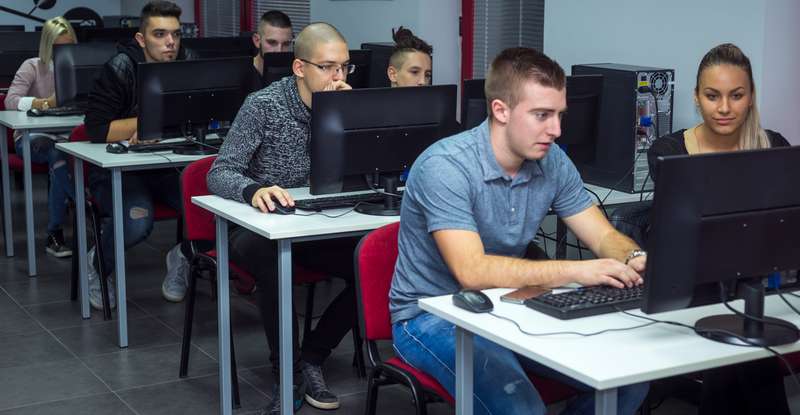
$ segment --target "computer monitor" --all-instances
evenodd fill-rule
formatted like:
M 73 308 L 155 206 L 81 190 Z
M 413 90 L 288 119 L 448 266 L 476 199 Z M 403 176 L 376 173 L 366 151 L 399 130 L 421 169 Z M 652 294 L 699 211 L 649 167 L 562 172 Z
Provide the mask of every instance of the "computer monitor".
M 41 33 L 35 32 L 4 31 L 0 31 L 0 51 L 6 52 L 15 51 L 37 51 L 37 55 L 38 55 Z
M 7 31 L 16 32 L 24 32 L 25 30 L 25 26 L 23 25 L 0 25 L 0 31 L 9 32 Z
M 390 59 L 394 51 L 394 42 L 369 42 L 361 44 L 361 50 L 371 50 L 371 61 L 369 71 L 369 83 L 368 87 L 372 88 L 387 87 L 391 86 L 387 73 L 387 69 L 389 65 Z
M 764 316 L 764 277 L 773 272 L 800 268 L 800 194 L 797 190 L 797 179 L 800 175 L 800 146 L 688 156 L 659 157 L 651 230 L 647 243 L 648 256 L 642 312 L 653 313 L 682 309 L 690 306 L 700 287 L 715 283 L 719 287 L 716 302 L 726 300 L 732 290 L 723 288 L 735 282 L 735 295 L 745 300 L 744 312 L 752 318 L 731 314 L 709 316 L 696 321 L 695 328 L 698 334 L 723 342 L 742 345 L 776 345 L 794 342 L 798 339 L 797 328 L 787 322 Z
M 262 73 L 262 80 L 265 87 L 276 81 L 292 74 L 292 64 L 294 60 L 294 52 L 270 52 L 262 55 L 264 63 L 263 67 L 265 68 Z M 369 87 L 369 83 L 371 59 L 371 51 L 361 50 L 349 50 L 350 63 L 356 65 L 354 73 L 347 75 L 347 83 L 355 89 L 364 88 Z
M 80 43 L 76 44 L 53 45 L 53 59 L 54 77 L 56 98 L 58 106 L 72 105 L 85 107 L 88 102 L 88 96 L 95 79 L 105 63 L 118 52 L 114 43 Z
M 137 124 L 138 138 L 143 139 L 153 139 L 174 136 L 187 136 L 192 132 L 198 142 L 203 143 L 208 126 L 212 121 L 232 122 L 249 92 L 249 87 L 252 74 L 252 57 L 232 57 L 227 58 L 151 63 L 139 63 L 137 71 L 137 97 L 139 105 L 139 115 Z M 183 153 L 196 154 L 207 153 L 206 148 L 201 145 L 196 148 Z
M 6 31 L 0 31 L 0 87 L 9 87 L 16 73 L 24 61 L 30 58 L 37 57 L 40 39 L 40 33 L 30 32 Z
M 461 124 L 463 129 L 466 130 L 476 127 L 486 120 L 487 116 L 487 106 L 484 89 L 485 79 L 472 79 L 463 81 L 461 107 Z
M 187 38 L 182 40 L 182 47 L 189 48 L 200 58 L 205 59 L 246 56 L 253 57 L 256 51 L 250 37 L 207 37 L 205 38 Z
M 314 93 L 312 99 L 314 104 L 311 125 L 310 154 L 311 158 L 310 194 L 326 194 L 383 187 L 387 193 L 395 193 L 401 176 L 411 166 L 418 155 L 438 139 L 449 136 L 456 131 L 456 85 L 442 85 L 421 87 L 364 89 Z M 388 196 L 384 205 L 364 205 L 356 208 L 363 213 L 385 215 L 399 214 L 396 198 Z
M 138 32 L 138 28 L 134 27 L 106 27 L 102 28 L 77 26 L 75 29 L 76 34 L 79 43 L 95 42 L 116 43 L 126 43 L 132 41 L 136 33 Z

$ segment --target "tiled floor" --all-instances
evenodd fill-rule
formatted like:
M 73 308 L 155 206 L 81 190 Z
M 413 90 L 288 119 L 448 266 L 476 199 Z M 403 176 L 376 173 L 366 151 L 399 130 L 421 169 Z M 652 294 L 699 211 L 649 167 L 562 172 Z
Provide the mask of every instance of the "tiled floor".
M 218 412 L 216 306 L 208 294 L 208 285 L 201 283 L 196 315 L 188 379 L 178 379 L 178 364 L 184 305 L 169 303 L 161 299 L 160 286 L 165 270 L 164 255 L 174 243 L 175 223 L 157 223 L 150 239 L 127 252 L 130 347 L 121 351 L 116 345 L 116 321 L 104 322 L 100 313 L 94 312 L 90 320 L 81 320 L 78 304 L 68 300 L 70 260 L 58 260 L 46 255 L 43 248 L 43 231 L 46 220 L 44 177 L 36 176 L 34 181 L 36 214 L 39 277 L 27 278 L 22 192 L 16 187 L 13 193 L 15 257 L 7 258 L 0 240 L 0 274 L 0 415 L 21 414 L 214 414 Z M 232 319 L 234 327 L 242 406 L 237 414 L 254 413 L 267 403 L 273 380 L 267 361 L 268 352 L 258 312 L 251 299 L 236 296 L 232 300 Z M 339 411 L 319 411 L 304 405 L 301 414 L 329 413 L 362 414 L 365 398 L 365 381 L 357 377 L 351 365 L 353 345 L 348 335 L 325 364 L 327 379 L 333 391 L 341 396 L 342 406 Z M 378 414 L 413 414 L 410 396 L 404 388 L 390 387 L 382 389 L 378 405 Z M 697 412 L 694 407 L 676 399 L 669 399 L 653 412 L 659 414 L 689 414 Z M 338 288 L 337 284 L 323 284 L 319 289 L 317 313 Z M 794 407 L 800 409 L 800 391 L 791 383 L 787 383 Z M 452 409 L 442 403 L 429 407 L 431 414 L 452 414 Z M 295 302 L 303 303 L 302 290 L 296 290 Z M 549 411 L 557 413 L 558 405 Z

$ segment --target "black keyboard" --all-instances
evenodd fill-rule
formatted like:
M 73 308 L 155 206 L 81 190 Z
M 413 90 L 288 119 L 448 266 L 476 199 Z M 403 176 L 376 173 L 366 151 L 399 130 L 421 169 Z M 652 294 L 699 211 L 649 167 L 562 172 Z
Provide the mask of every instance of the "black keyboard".
M 360 203 L 377 203 L 382 204 L 385 197 L 383 194 L 375 193 L 364 193 L 362 194 L 343 195 L 310 199 L 303 199 L 295 200 L 295 207 L 299 209 L 318 211 L 329 209 L 348 207 L 353 207 Z
M 195 142 L 186 140 L 187 141 L 173 141 L 149 143 L 142 143 L 130 145 L 128 146 L 128 150 L 132 152 L 147 152 L 170 151 L 178 149 L 183 149 L 195 147 L 197 145 Z M 218 148 L 222 144 L 222 139 L 210 139 L 205 142 L 206 146 L 210 146 Z
M 585 287 L 570 291 L 553 294 L 547 294 L 525 300 L 525 305 L 533 309 L 548 315 L 565 320 L 615 312 L 620 309 L 625 310 L 639 308 L 641 304 L 641 299 L 644 289 L 642 285 L 629 288 L 619 288 L 604 286 Z
M 76 106 L 64 106 L 60 107 L 57 107 L 45 109 L 31 109 L 27 111 L 27 115 L 32 116 L 65 116 L 84 115 L 85 111 L 85 108 Z

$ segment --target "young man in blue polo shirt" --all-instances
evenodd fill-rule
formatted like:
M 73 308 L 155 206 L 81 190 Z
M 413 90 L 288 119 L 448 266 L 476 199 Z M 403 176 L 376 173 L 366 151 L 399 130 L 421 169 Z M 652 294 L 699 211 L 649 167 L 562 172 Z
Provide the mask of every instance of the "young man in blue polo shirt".
M 560 119 L 566 108 L 565 76 L 562 67 L 543 54 L 527 47 L 504 50 L 492 63 L 485 83 L 489 119 L 476 128 L 436 142 L 417 159 L 409 174 L 402 206 L 398 259 L 390 293 L 395 351 L 408 363 L 435 377 L 452 395 L 455 387 L 454 325 L 419 309 L 417 299 L 454 293 L 463 288 L 521 287 L 531 285 L 555 287 L 574 282 L 584 285 L 604 284 L 619 287 L 641 284 L 646 258 L 638 246 L 611 226 L 587 194 L 572 162 L 554 143 L 560 134 Z M 569 404 L 565 413 L 594 413 L 594 393 L 590 388 L 478 336 L 475 340 L 474 406 L 476 413 L 505 414 L 544 414 L 547 409 L 525 373 L 529 370 L 570 384 L 583 392 Z M 551 208 L 599 259 L 583 261 L 531 260 L 524 258 L 527 246 L 534 238 L 542 220 Z M 634 414 L 648 391 L 647 383 L 619 388 L 619 413 Z

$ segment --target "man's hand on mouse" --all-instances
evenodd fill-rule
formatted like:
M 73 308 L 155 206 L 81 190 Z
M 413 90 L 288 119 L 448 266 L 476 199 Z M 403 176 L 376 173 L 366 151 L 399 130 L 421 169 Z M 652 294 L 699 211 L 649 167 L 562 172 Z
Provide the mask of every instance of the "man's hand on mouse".
M 279 203 L 283 206 L 294 206 L 294 201 L 290 194 L 284 189 L 276 185 L 277 186 L 263 187 L 257 190 L 251 201 L 251 205 L 265 213 L 274 211 L 277 203 Z

